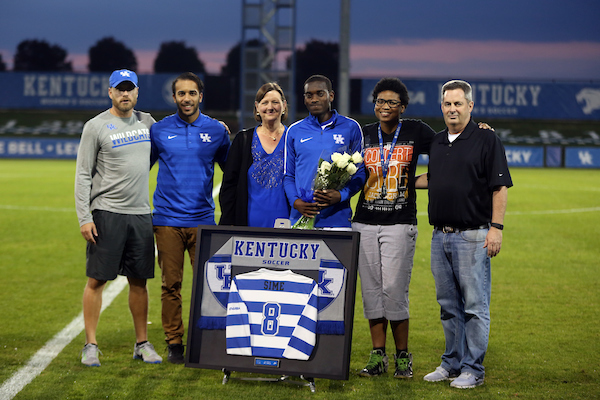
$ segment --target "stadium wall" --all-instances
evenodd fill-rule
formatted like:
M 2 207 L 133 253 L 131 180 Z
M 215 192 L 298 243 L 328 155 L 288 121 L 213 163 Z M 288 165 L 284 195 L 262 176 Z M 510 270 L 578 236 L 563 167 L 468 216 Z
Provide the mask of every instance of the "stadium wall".
M 510 167 L 557 167 L 580 168 L 600 168 L 600 147 L 556 146 L 523 146 L 505 145 L 506 155 Z M 79 139 L 0 138 L 0 158 L 45 159 L 76 159 Z M 420 156 L 419 165 L 427 165 L 428 156 Z
M 600 120 L 600 82 L 517 81 L 471 80 L 475 104 L 473 116 L 485 118 L 508 118 L 570 120 Z M 110 107 L 110 101 L 107 96 L 108 74 L 99 73 L 8 72 L 0 74 L 0 109 L 102 109 Z M 440 113 L 440 89 L 447 79 L 404 79 L 410 94 L 410 105 L 405 115 L 409 117 L 437 117 Z M 146 110 L 172 110 L 173 106 L 171 83 L 177 74 L 139 74 L 139 91 L 138 108 Z M 361 79 L 361 114 L 372 114 L 372 104 L 371 91 L 378 79 Z
M 587 82 L 469 80 L 473 84 L 475 107 L 472 115 L 480 120 L 540 120 L 589 121 L 597 124 L 600 119 L 600 82 Z M 110 107 L 110 100 L 107 96 L 108 74 L 93 74 L 28 72 L 7 72 L 0 74 L 0 109 L 21 109 L 47 111 L 102 110 Z M 509 166 L 545 167 L 600 168 L 600 147 L 558 143 L 534 142 L 530 145 L 515 145 L 508 137 L 505 143 Z M 0 158 L 48 158 L 67 159 L 76 157 L 78 142 L 76 138 L 0 137 Z M 409 118 L 440 118 L 440 89 L 447 79 L 404 79 L 410 94 L 410 105 L 404 115 Z M 170 85 L 176 74 L 139 75 L 140 93 L 137 108 L 150 111 L 174 109 Z M 378 79 L 361 79 L 353 85 L 353 98 L 362 115 L 373 115 L 373 105 L 370 93 Z M 579 144 L 597 144 L 596 132 L 590 132 L 592 138 Z M 0 128 L 0 133 L 12 134 L 9 126 Z M 43 134 L 37 126 L 33 135 Z M 426 157 L 422 157 L 420 164 L 426 163 Z
M 543 119 L 558 120 L 600 120 L 600 83 L 586 82 L 528 81 L 512 81 L 470 80 L 473 90 L 473 99 L 475 104 L 472 115 L 478 118 Z M 432 79 L 428 80 L 402 79 L 409 90 L 410 104 L 404 115 L 408 117 L 416 116 L 421 117 L 434 117 L 440 115 L 440 96 L 441 88 L 448 79 Z M 371 113 L 373 108 L 371 92 L 378 80 L 374 79 L 362 79 L 362 85 L 364 94 L 361 111 L 365 113 Z

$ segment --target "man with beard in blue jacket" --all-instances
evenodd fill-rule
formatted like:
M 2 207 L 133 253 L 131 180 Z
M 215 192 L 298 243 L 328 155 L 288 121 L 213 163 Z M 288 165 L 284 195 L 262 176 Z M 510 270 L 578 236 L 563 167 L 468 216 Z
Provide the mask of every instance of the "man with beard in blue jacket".
M 286 137 L 284 188 L 292 209 L 290 219 L 293 225 L 302 215 L 315 219 L 315 228 L 325 228 L 343 230 L 351 230 L 351 220 L 352 212 L 350 206 L 350 198 L 359 191 L 364 183 L 365 176 L 363 163 L 359 164 L 357 172 L 343 189 L 338 191 L 331 189 L 312 191 L 312 185 L 318 166 L 320 158 L 329 161 L 332 153 L 336 152 L 352 154 L 356 152 L 362 153 L 363 137 L 360 125 L 353 119 L 341 115 L 331 108 L 334 97 L 331 81 L 323 75 L 313 75 L 304 82 L 304 102 L 309 112 L 308 116 L 290 126 Z

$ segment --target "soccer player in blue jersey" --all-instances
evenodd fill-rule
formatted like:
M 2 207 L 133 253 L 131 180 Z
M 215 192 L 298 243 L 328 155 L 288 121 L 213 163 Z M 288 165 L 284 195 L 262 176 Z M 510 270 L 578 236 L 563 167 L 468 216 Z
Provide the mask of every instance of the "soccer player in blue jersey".
M 184 360 L 181 286 L 183 277 L 184 254 L 187 249 L 192 265 L 194 264 L 197 225 L 215 225 L 214 214 L 214 202 L 212 197 L 214 164 L 219 163 L 223 168 L 230 145 L 230 141 L 227 128 L 218 121 L 200 113 L 199 106 L 203 99 L 204 84 L 199 77 L 189 71 L 177 77 L 172 84 L 173 98 L 177 108 L 177 113 L 166 117 L 152 126 L 150 133 L 152 148 L 151 163 L 158 161 L 159 165 L 156 188 L 153 199 L 153 223 L 158 251 L 158 260 L 162 273 L 162 322 L 168 346 L 168 361 L 182 364 Z
M 351 230 L 351 219 L 350 198 L 360 190 L 365 180 L 364 167 L 361 163 L 357 172 L 342 190 L 318 190 L 313 193 L 311 188 L 320 158 L 328 160 L 333 152 L 362 153 L 363 134 L 360 125 L 353 119 L 340 115 L 332 107 L 334 96 L 331 81 L 323 75 L 313 75 L 304 82 L 304 102 L 309 112 L 307 117 L 291 125 L 286 138 L 284 187 L 289 202 L 292 208 L 290 218 L 293 225 L 302 215 L 315 219 L 314 227 Z

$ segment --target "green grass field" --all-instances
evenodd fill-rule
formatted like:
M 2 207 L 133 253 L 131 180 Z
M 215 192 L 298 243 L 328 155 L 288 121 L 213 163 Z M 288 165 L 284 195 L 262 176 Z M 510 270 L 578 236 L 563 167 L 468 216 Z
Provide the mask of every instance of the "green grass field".
M 427 195 L 419 191 L 419 236 L 411 286 L 411 319 L 410 350 L 413 354 L 415 377 L 410 381 L 395 380 L 390 375 L 372 379 L 358 377 L 357 373 L 366 363 L 371 345 L 358 291 L 357 296 L 349 381 L 316 379 L 316 393 L 311 395 L 307 387 L 251 381 L 232 381 L 223 387 L 219 371 L 194 369 L 172 364 L 148 365 L 131 359 L 134 335 L 125 292 L 121 293 L 101 316 L 98 337 L 103 354 L 100 369 L 81 366 L 79 353 L 84 342 L 83 333 L 70 343 L 41 374 L 16 395 L 15 399 L 270 399 L 283 398 L 346 399 L 390 398 L 417 399 L 587 399 L 600 397 L 600 201 L 600 171 L 594 170 L 537 169 L 512 169 L 514 188 L 510 189 L 502 252 L 492 263 L 492 324 L 489 348 L 485 362 L 487 379 L 482 387 L 467 391 L 452 390 L 447 383 L 426 383 L 421 378 L 439 364 L 444 341 L 429 263 L 429 244 L 431 232 L 426 215 Z M 85 244 L 80 235 L 73 200 L 74 161 L 0 160 L 0 351 L 0 385 L 25 365 L 32 356 L 81 312 L 81 297 L 85 281 Z M 149 281 L 150 298 L 149 337 L 160 352 L 165 352 L 160 319 L 160 278 Z M 186 268 L 184 306 L 191 296 L 191 268 Z M 394 348 L 390 337 L 388 348 Z

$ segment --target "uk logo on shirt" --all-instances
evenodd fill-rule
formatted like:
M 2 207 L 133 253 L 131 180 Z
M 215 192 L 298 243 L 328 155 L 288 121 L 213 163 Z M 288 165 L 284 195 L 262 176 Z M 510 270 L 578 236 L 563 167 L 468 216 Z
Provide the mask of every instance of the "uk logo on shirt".
M 199 133 L 200 137 L 202 140 L 202 142 L 211 142 L 211 138 L 209 134 L 207 133 Z
M 343 135 L 339 134 L 333 134 L 333 139 L 334 137 L 335 144 L 343 145 L 344 143 L 344 139 Z

